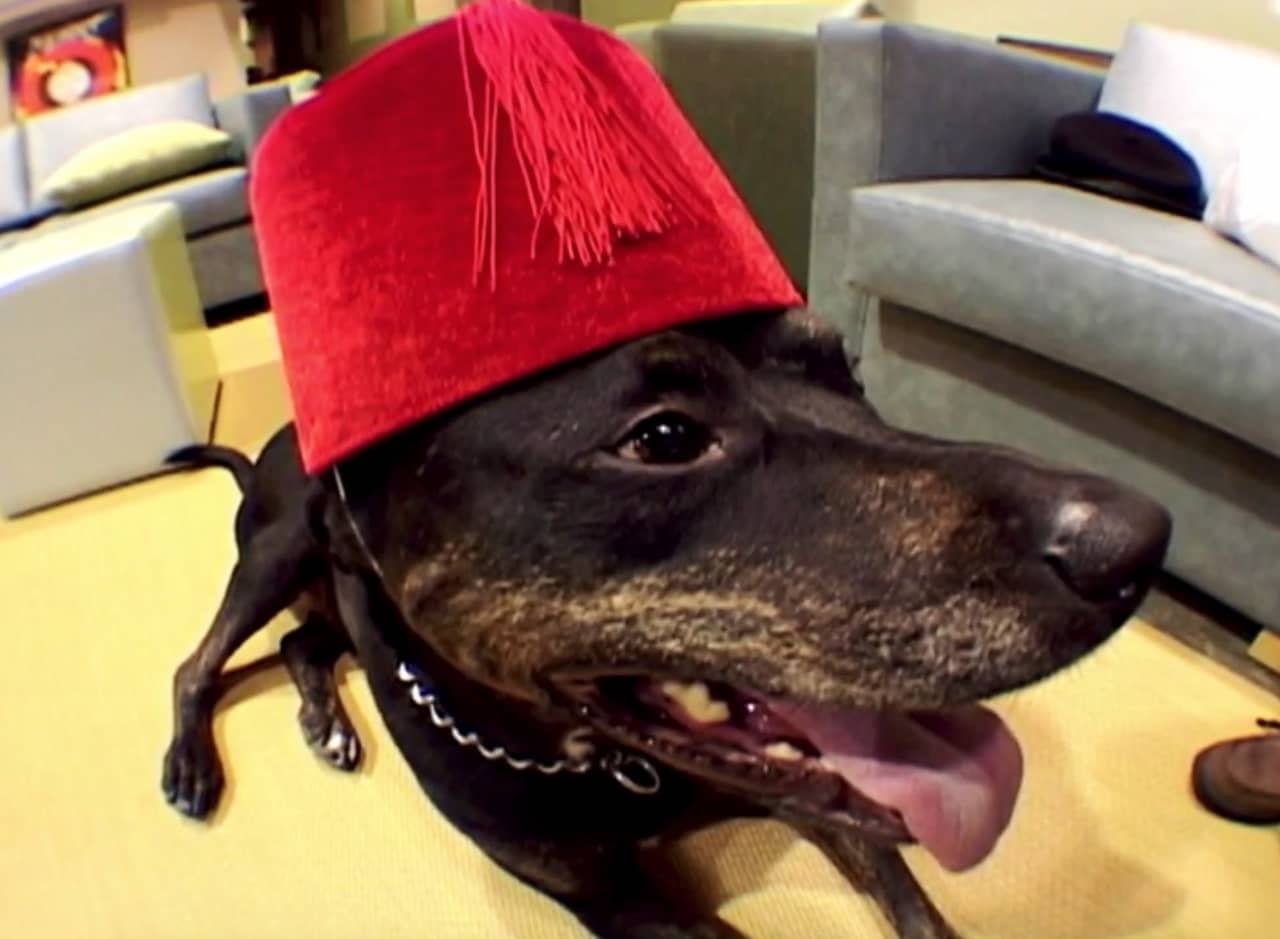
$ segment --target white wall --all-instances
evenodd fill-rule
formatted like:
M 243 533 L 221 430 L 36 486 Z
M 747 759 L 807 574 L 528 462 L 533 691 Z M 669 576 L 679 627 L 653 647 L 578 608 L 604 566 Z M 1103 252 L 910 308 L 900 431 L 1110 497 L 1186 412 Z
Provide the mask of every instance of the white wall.
M 1006 34 L 1108 50 L 1117 48 L 1127 22 L 1138 19 L 1280 48 L 1280 17 L 1272 10 L 1273 0 L 1053 0 L 877 0 L 887 15 L 987 37 Z
M 200 71 L 208 75 L 211 91 L 215 98 L 233 94 L 245 86 L 239 24 L 239 3 L 235 0 L 125 0 L 126 52 L 130 64 L 132 84 L 139 85 Z

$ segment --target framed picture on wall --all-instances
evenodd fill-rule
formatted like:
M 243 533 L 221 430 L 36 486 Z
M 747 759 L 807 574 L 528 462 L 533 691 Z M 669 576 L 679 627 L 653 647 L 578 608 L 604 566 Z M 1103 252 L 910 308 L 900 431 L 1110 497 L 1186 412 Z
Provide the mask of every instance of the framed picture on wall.
M 6 42 L 13 109 L 16 117 L 24 118 L 74 104 L 129 87 L 124 38 L 123 6 L 113 5 L 71 20 L 10 36 Z

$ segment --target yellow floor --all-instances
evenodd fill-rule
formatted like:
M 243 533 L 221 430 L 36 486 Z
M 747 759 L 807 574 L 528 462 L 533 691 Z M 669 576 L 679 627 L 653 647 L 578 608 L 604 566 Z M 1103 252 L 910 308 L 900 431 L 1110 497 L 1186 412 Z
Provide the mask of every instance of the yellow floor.
M 225 472 L 210 471 L 151 480 L 0 526 L 0 626 L 7 644 L 0 658 L 0 937 L 426 937 L 574 937 L 583 932 L 552 904 L 513 882 L 446 825 L 421 796 L 379 723 L 360 672 L 347 671 L 343 688 L 371 756 L 360 773 L 346 777 L 322 766 L 305 749 L 293 722 L 296 700 L 279 667 L 260 673 L 237 692 L 216 723 L 230 783 L 223 807 L 211 826 L 185 822 L 163 803 L 157 781 L 169 727 L 170 672 L 206 628 L 233 558 L 234 487 Z M 1023 742 L 1029 764 L 1025 793 L 1011 831 L 987 864 L 961 877 L 939 872 L 925 856 L 911 862 L 965 937 L 992 939 L 1261 939 L 1280 935 L 1280 829 L 1247 829 L 1198 811 L 1185 786 L 1189 760 L 1204 743 L 1250 730 L 1253 717 L 1280 711 L 1276 699 L 1137 622 L 1095 657 L 1065 675 L 999 705 Z M 819 938 L 881 936 L 882 923 L 811 848 L 772 823 L 730 825 L 689 840 L 681 859 L 725 916 L 751 936 Z M 218 336 L 220 360 L 232 374 L 225 393 L 221 435 L 256 447 L 282 419 L 286 407 L 269 324 L 259 321 L 228 328 Z M 243 662 L 268 652 L 284 623 L 246 649 Z

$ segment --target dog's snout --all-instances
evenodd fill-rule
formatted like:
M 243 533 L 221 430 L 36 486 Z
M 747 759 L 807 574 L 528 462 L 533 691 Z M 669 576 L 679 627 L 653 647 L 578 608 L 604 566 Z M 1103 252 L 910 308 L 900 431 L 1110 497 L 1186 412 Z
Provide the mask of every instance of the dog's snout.
M 1125 602 L 1136 599 L 1147 587 L 1162 563 L 1171 533 L 1171 519 L 1163 507 L 1145 496 L 1112 484 L 1094 481 L 1089 485 L 1079 487 L 1052 508 L 1041 549 L 1044 558 L 1077 594 L 1092 602 Z

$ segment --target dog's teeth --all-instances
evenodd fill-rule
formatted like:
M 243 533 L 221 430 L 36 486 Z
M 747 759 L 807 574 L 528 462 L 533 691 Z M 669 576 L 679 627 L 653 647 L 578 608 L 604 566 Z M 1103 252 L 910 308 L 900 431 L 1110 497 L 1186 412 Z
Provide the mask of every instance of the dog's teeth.
M 579 763 L 588 759 L 593 755 L 595 748 L 590 739 L 592 732 L 589 727 L 579 727 L 565 736 L 562 742 L 562 750 L 569 761 L 573 763 Z
M 783 741 L 778 741 L 765 746 L 763 753 L 771 759 L 790 762 L 796 762 L 803 759 L 804 754 L 790 743 Z
M 730 719 L 730 711 L 728 705 L 712 697 L 705 683 L 697 682 L 687 684 L 668 680 L 661 685 L 662 694 L 675 703 L 694 721 L 701 724 L 711 724 L 724 723 Z

